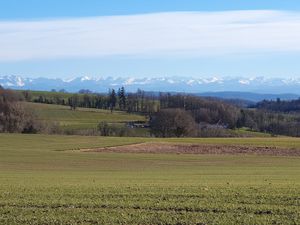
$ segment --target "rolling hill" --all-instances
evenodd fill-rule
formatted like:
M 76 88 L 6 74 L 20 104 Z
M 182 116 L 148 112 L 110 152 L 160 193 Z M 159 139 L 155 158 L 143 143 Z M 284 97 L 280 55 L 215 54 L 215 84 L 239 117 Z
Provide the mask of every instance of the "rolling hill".
M 124 112 L 119 111 L 115 111 L 112 113 L 108 110 L 97 109 L 83 108 L 78 108 L 75 110 L 70 110 L 70 107 L 67 106 L 48 104 L 32 103 L 26 102 L 25 105 L 33 110 L 36 114 L 40 120 L 53 122 L 57 122 L 62 129 L 69 130 L 92 129 L 96 128 L 99 122 L 104 121 L 108 123 L 122 126 L 123 125 L 128 122 L 135 121 L 144 121 L 146 117 L 139 115 L 135 114 L 131 114 Z

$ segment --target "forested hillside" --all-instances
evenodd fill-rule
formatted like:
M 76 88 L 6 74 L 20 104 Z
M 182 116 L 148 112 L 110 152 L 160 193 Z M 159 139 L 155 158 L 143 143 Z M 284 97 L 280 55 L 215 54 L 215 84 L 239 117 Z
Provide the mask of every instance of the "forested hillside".
M 22 101 L 52 105 L 59 105 L 64 106 L 64 115 L 70 115 L 70 121 L 72 121 L 72 116 L 82 114 L 82 118 L 92 118 L 81 110 L 85 108 L 90 109 L 104 110 L 108 113 L 113 115 L 117 112 L 122 112 L 141 116 L 146 119 L 134 119 L 125 121 L 121 127 L 122 131 L 119 132 L 120 126 L 111 127 L 114 123 L 110 120 L 96 119 L 91 122 L 85 122 L 85 125 L 80 125 L 80 128 L 92 128 L 99 131 L 93 132 L 86 132 L 86 134 L 114 135 L 129 135 L 130 132 L 124 132 L 124 126 L 128 130 L 131 128 L 143 128 L 139 130 L 148 130 L 143 135 L 149 131 L 149 135 L 165 137 L 198 136 L 232 136 L 239 135 L 239 130 L 267 133 L 274 135 L 300 136 L 300 113 L 298 113 L 298 108 L 299 100 L 289 101 L 264 101 L 257 104 L 255 108 L 249 108 L 241 107 L 228 101 L 185 94 L 177 94 L 163 93 L 157 94 L 149 93 L 139 90 L 134 93 L 127 93 L 125 89 L 122 87 L 117 90 L 110 89 L 107 94 L 103 94 L 92 93 L 88 90 L 82 90 L 78 93 L 52 92 L 20 91 L 16 92 L 2 89 L 2 105 L 6 102 L 7 95 L 15 96 L 11 102 L 18 102 Z M 51 126 L 47 123 L 47 130 L 54 130 L 48 128 L 55 126 L 53 117 L 51 120 Z M 43 125 L 35 126 L 35 132 L 45 126 L 45 122 Z M 2 115 L 11 115 L 12 113 L 2 112 Z M 69 110 L 71 112 L 78 112 L 75 114 L 65 113 Z M 2 128 L 3 131 L 13 131 L 6 128 Z M 28 132 L 31 130 L 23 129 L 22 132 Z M 86 124 L 91 124 L 90 127 Z

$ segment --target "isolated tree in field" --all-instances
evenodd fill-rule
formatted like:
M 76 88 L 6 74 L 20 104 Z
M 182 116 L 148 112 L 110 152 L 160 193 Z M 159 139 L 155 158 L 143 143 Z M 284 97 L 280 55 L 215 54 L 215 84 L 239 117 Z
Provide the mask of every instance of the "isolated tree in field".
M 164 109 L 153 115 L 150 122 L 151 132 L 153 134 L 156 136 L 161 137 L 170 137 L 174 136 L 178 137 L 187 136 L 192 136 L 195 134 L 197 125 L 195 122 L 194 118 L 186 111 L 182 109 Z
M 109 107 L 112 113 L 112 111 L 113 111 L 115 107 L 117 102 L 117 98 L 116 93 L 114 89 L 111 89 L 109 92 Z

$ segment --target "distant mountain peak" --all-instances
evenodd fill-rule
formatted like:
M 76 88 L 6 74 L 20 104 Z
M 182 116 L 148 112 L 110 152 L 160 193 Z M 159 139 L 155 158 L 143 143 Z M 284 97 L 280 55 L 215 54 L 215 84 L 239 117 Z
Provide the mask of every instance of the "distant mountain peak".
M 70 92 L 76 92 L 81 89 L 88 89 L 94 92 L 106 92 L 110 88 L 117 88 L 123 86 L 125 87 L 127 91 L 136 91 L 137 89 L 141 89 L 147 91 L 178 92 L 196 93 L 211 92 L 224 92 L 228 91 L 243 92 L 268 93 L 291 93 L 300 94 L 300 78 L 295 77 L 287 78 L 268 78 L 260 76 L 254 77 L 220 77 L 216 76 L 208 77 L 175 77 L 170 76 L 162 77 L 101 77 L 95 78 L 86 75 L 69 79 L 53 78 L 25 78 L 21 76 L 10 75 L 8 76 L 0 76 L 0 85 L 6 88 L 26 90 L 26 89 L 35 90 L 41 90 L 64 89 Z

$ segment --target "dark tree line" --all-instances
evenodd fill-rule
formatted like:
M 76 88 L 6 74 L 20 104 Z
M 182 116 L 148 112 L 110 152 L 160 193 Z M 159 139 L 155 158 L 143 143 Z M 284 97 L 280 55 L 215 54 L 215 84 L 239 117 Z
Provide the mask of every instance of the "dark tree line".
M 169 121 L 176 120 L 176 116 L 172 113 L 172 110 L 181 109 L 190 115 L 191 115 L 197 125 L 198 135 L 202 136 L 201 132 L 207 132 L 208 129 L 217 131 L 221 129 L 232 129 L 245 127 L 253 131 L 264 132 L 279 135 L 300 136 L 300 114 L 290 114 L 279 112 L 274 112 L 258 109 L 242 109 L 223 101 L 192 96 L 179 94 L 173 95 L 167 93 L 163 94 L 160 94 L 159 101 L 160 99 L 160 108 L 167 110 L 162 113 L 155 114 L 152 118 L 152 126 L 156 130 L 163 129 L 159 127 L 171 126 L 167 124 L 175 124 L 175 122 L 170 123 Z M 154 132 L 158 136 L 166 136 L 164 133 Z M 192 136 L 191 133 L 186 133 L 185 136 Z M 174 136 L 170 131 L 167 136 Z M 186 123 L 188 128 L 191 124 Z M 217 132 L 209 132 L 214 134 Z M 193 124 L 191 127 L 195 127 Z
M 237 122 L 238 127 L 247 127 L 254 131 L 265 132 L 277 135 L 300 136 L 300 115 L 294 114 L 294 115 L 282 113 L 276 113 L 258 109 L 255 110 L 251 109 L 247 109 L 245 110 L 241 110 L 240 116 Z
M 112 111 L 117 110 L 126 111 L 130 113 L 139 113 L 150 114 L 155 112 L 159 110 L 158 100 L 156 96 L 151 94 L 148 94 L 143 91 L 139 90 L 135 93 L 127 93 L 124 87 L 122 87 L 117 90 L 113 89 L 109 90 L 108 94 L 100 94 L 92 93 L 87 90 L 81 90 L 80 93 L 72 94 L 67 94 L 60 92 L 51 93 L 51 95 L 45 92 L 36 97 L 32 97 L 30 91 L 24 91 L 23 95 L 26 101 L 49 104 L 56 104 L 70 106 L 70 109 L 74 110 L 78 107 L 91 108 L 104 109 L 108 109 Z
M 225 127 L 230 128 L 237 128 L 237 122 L 239 114 L 239 109 L 233 105 L 220 101 L 213 99 L 208 99 L 195 96 L 187 95 L 182 95 L 160 94 L 160 108 L 180 108 L 185 110 L 189 112 L 194 118 L 197 123 L 204 122 L 211 124 L 219 124 Z
M 260 102 L 256 104 L 256 108 L 260 109 L 264 109 L 269 111 L 280 112 L 286 112 L 284 113 L 291 112 L 300 112 L 300 99 L 288 101 L 283 101 L 279 99 L 275 100 L 277 101 L 271 101 L 265 100 Z

